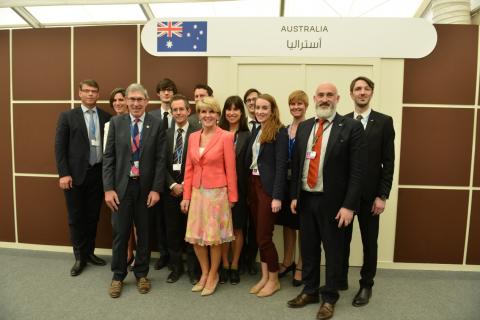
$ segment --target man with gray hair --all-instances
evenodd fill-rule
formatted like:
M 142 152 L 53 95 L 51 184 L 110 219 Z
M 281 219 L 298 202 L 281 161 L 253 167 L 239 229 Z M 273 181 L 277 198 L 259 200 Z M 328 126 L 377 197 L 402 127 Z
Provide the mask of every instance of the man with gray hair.
M 150 282 L 147 278 L 150 258 L 149 241 L 149 208 L 153 207 L 160 199 L 160 194 L 163 190 L 165 182 L 165 134 L 161 127 L 160 120 L 145 112 L 149 99 L 146 89 L 141 84 L 132 84 L 125 90 L 129 113 L 113 117 L 111 121 L 104 155 L 103 170 L 103 180 L 106 204 L 112 211 L 113 242 L 112 247 L 112 267 L 113 277 L 109 291 L 110 297 L 115 298 L 120 296 L 124 279 L 127 274 L 127 244 L 133 222 L 137 231 L 137 241 L 135 261 L 133 271 L 137 280 L 138 291 L 143 294 L 150 292 Z

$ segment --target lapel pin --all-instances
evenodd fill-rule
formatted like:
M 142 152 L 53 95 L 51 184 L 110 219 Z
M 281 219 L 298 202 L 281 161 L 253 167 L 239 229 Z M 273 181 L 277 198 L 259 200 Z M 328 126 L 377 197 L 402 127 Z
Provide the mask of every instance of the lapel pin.
M 150 126 L 148 125 L 146 126 L 147 130 Z
M 340 122 L 338 126 L 340 127 L 343 126 L 342 122 L 341 124 Z

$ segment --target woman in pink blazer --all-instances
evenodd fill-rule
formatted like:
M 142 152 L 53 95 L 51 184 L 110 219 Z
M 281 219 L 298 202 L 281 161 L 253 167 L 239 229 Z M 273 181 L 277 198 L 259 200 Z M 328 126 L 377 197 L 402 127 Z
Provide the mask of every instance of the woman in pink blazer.
M 219 281 L 218 270 L 220 264 L 222 244 L 234 240 L 231 208 L 238 199 L 234 143 L 234 135 L 217 127 L 217 122 L 220 116 L 220 107 L 217 101 L 211 97 L 206 97 L 198 102 L 196 107 L 203 130 L 190 134 L 185 169 L 183 200 L 181 204 L 182 211 L 188 214 L 187 226 L 185 240 L 193 245 L 202 270 L 202 275 L 198 283 L 191 289 L 195 292 L 200 291 L 203 296 L 210 295 L 214 292 Z M 211 247 L 209 259 L 209 251 L 207 246 Z

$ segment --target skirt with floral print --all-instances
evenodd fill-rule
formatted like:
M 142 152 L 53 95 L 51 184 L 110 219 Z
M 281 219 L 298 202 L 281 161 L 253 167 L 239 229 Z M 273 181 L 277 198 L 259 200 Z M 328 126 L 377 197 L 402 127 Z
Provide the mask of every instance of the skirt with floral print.
M 217 245 L 234 240 L 233 231 L 233 227 L 231 210 L 229 204 L 227 191 L 227 187 L 207 189 L 200 187 L 200 189 L 192 188 L 192 194 L 190 203 L 186 230 L 185 241 L 193 244 L 204 245 Z

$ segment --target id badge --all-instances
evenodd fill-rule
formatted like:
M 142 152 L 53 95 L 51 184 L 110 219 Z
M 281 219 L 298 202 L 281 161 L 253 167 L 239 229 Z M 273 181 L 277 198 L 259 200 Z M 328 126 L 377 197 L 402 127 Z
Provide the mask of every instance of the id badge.
M 91 139 L 91 146 L 95 146 L 96 147 L 100 146 L 100 141 L 99 141 L 95 139 Z
M 180 164 L 176 163 L 178 164 L 173 164 L 172 168 L 174 172 L 175 171 L 181 171 L 181 164 Z
M 252 175 L 259 176 L 259 172 L 258 169 L 253 169 L 252 171 Z
M 134 161 L 133 164 L 135 168 L 139 169 L 139 161 L 137 160 L 138 161 Z
M 290 179 L 291 179 L 292 175 L 292 170 L 289 168 L 287 171 L 287 178 Z
M 316 155 L 316 152 L 314 151 L 307 151 L 306 156 L 307 159 L 311 160 L 315 159 Z

